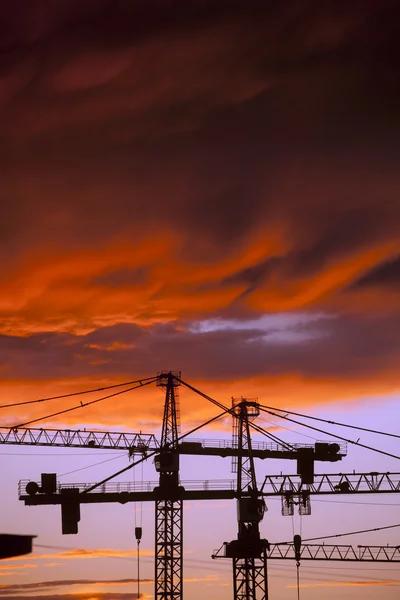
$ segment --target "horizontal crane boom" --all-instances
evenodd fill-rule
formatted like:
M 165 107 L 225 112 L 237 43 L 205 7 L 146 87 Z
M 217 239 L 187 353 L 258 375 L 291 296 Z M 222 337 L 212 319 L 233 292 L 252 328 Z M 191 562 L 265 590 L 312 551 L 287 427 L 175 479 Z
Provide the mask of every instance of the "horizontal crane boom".
M 325 560 L 344 561 L 367 562 L 392 562 L 396 563 L 400 562 L 400 546 L 358 546 L 355 548 L 350 545 L 303 544 L 300 549 L 300 560 Z M 266 559 L 295 560 L 295 552 L 294 543 L 288 544 L 271 544 Z
M 140 482 L 108 482 L 85 494 L 95 483 L 57 483 L 53 494 L 41 493 L 41 483 L 28 480 L 20 480 L 18 487 L 19 499 L 28 505 L 60 504 L 62 491 L 74 488 L 79 492 L 80 503 L 152 501 L 156 498 L 159 483 L 154 481 Z M 376 493 L 400 493 L 400 473 L 359 473 L 349 474 L 316 475 L 316 483 L 307 486 L 309 493 L 313 495 L 322 494 L 341 494 L 350 495 Z M 237 497 L 235 481 L 230 479 L 221 480 L 196 480 L 180 482 L 180 497 L 184 500 L 219 499 L 233 499 Z M 292 476 L 267 476 L 266 480 L 271 480 L 271 485 L 265 487 L 261 495 L 265 497 L 282 496 L 289 493 L 295 495 L 307 490 L 301 483 L 299 476 Z M 288 478 L 291 484 L 297 483 L 297 488 L 293 492 L 285 488 Z M 36 490 L 34 494 L 27 492 L 27 485 L 33 483 Z M 350 485 L 341 486 L 344 481 Z
M 8 429 L 0 428 L 0 444 L 61 447 L 114 449 L 135 451 L 140 452 L 147 450 L 158 448 L 158 442 L 156 437 L 152 434 L 127 432 L 112 432 L 66 429 L 23 428 L 19 429 L 13 428 Z
M 0 428 L 0 444 L 58 447 L 89 448 L 128 450 L 130 454 L 156 451 L 160 449 L 160 444 L 155 435 L 151 434 L 128 432 L 113 432 L 67 429 L 25 428 Z M 176 451 L 180 454 L 189 455 L 230 457 L 239 455 L 239 449 L 232 446 L 232 441 L 209 439 L 194 439 L 188 438 L 178 444 Z M 292 450 L 287 448 L 283 445 L 273 442 L 254 441 L 252 453 L 254 457 L 262 459 L 271 458 L 296 460 L 298 456 L 298 451 L 304 449 L 314 450 L 314 446 L 303 444 L 292 444 Z M 338 444 L 324 442 L 321 450 L 316 443 L 314 460 L 334 462 L 339 461 L 347 454 L 347 447 L 345 443 Z M 242 449 L 241 454 L 247 456 L 248 452 Z
M 303 484 L 299 475 L 267 475 L 262 486 L 261 490 L 265 496 L 282 495 L 288 494 L 293 495 L 298 495 L 305 491 L 312 495 L 319 494 L 344 493 L 364 493 L 387 492 L 400 492 L 400 473 L 380 473 L 376 472 L 366 473 L 353 473 L 343 474 L 322 474 L 314 476 L 314 483 L 310 484 Z

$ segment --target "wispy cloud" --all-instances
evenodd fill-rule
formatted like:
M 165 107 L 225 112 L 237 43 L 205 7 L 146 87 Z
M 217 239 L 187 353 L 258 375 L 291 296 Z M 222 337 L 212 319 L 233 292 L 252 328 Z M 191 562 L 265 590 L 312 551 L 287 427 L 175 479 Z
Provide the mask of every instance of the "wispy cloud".
M 38 565 L 30 564 L 32 563 L 27 563 L 23 565 L 7 565 L 1 564 L 0 567 L 0 571 L 8 570 L 11 568 L 14 570 L 19 569 L 30 568 L 34 568 Z M 4 561 L 8 559 L 3 559 L 2 563 L 3 562 L 6 562 Z
M 137 550 L 125 550 L 103 549 L 72 549 L 55 555 L 56 558 L 73 559 L 88 559 L 99 558 L 122 557 L 126 557 L 137 556 Z M 139 549 L 139 555 L 148 557 L 150 556 L 154 556 L 154 550 Z
M 22 557 L 14 557 L 6 559 L 2 562 L 13 562 L 21 560 L 42 560 L 55 559 L 60 560 L 64 559 L 68 560 L 83 559 L 112 558 L 121 558 L 137 556 L 137 550 L 127 550 L 105 549 L 100 548 L 94 549 L 81 548 L 68 550 L 57 553 L 36 554 L 34 553 L 30 555 Z M 154 551 L 152 550 L 141 549 L 139 553 L 141 557 L 149 557 L 154 556 Z
M 133 600 L 138 597 L 136 592 L 123 593 L 109 592 L 83 592 L 68 594 L 56 594 L 54 593 L 42 595 L 35 592 L 34 596 L 32 595 L 13 595 L 9 597 L 13 600 L 89 600 Z M 140 600 L 149 600 L 154 597 L 152 594 L 140 593 Z
M 78 586 L 118 586 L 137 584 L 137 579 L 126 579 L 104 580 L 78 579 L 67 579 L 63 580 L 44 581 L 33 583 L 23 583 L 4 585 L 0 585 L 0 593 L 2 596 L 14 594 L 16 592 L 29 592 L 29 593 L 44 589 L 51 590 L 59 588 Z M 152 583 L 153 579 L 142 579 L 140 583 L 144 585 Z
M 45 589 L 49 591 L 56 590 L 60 588 L 79 586 L 94 588 L 98 586 L 129 586 L 137 583 L 136 579 L 92 580 L 90 579 L 69 579 L 63 580 L 44 581 L 32 583 L 23 583 L 4 585 L 0 585 L 0 596 L 10 596 L 14 597 L 15 593 L 21 592 L 29 594 L 35 593 L 35 598 L 37 598 L 36 591 Z M 208 575 L 204 577 L 192 577 L 184 578 L 184 583 L 197 583 L 201 582 L 208 583 L 217 582 L 221 579 L 216 575 Z M 141 579 L 141 585 L 148 585 L 153 583 L 153 579 L 144 579 Z M 102 599 L 104 594 L 94 591 L 90 597 L 97 596 Z

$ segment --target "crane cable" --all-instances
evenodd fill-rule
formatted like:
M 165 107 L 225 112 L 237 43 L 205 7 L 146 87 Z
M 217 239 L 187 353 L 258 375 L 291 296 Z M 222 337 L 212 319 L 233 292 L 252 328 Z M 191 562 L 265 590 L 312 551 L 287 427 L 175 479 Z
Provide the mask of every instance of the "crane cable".
M 18 429 L 34 423 L 67 413 L 105 400 L 128 392 L 138 388 L 146 386 L 155 382 L 157 378 L 154 377 L 149 380 L 138 380 L 136 385 L 131 387 L 102 397 L 95 400 L 84 403 L 81 401 L 79 405 L 66 409 L 57 412 L 49 415 L 43 416 L 39 418 L 33 419 L 27 422 L 14 425 L 9 428 L 12 429 Z
M 264 407 L 266 406 L 259 404 L 261 410 L 273 416 L 292 422 L 296 424 L 318 432 L 323 434 L 328 435 L 345 442 L 351 444 L 370 450 L 374 452 L 400 460 L 400 456 L 373 447 L 366 444 L 361 443 L 359 440 L 355 441 L 344 437 L 334 433 L 323 430 L 305 423 L 300 422 L 285 415 L 280 415 L 272 411 Z
M 297 600 L 300 600 L 300 582 L 299 571 L 300 567 L 301 551 L 301 546 L 302 540 L 300 535 L 294 535 L 293 540 L 294 549 L 295 553 L 296 566 L 297 574 Z
M 400 527 L 400 523 L 395 524 L 373 528 L 362 530 L 353 531 L 336 534 L 320 536 L 317 537 L 307 538 L 301 541 L 305 542 L 330 539 L 352 535 L 361 534 L 379 531 L 396 528 Z M 283 542 L 278 542 L 273 545 L 283 545 L 292 544 L 288 540 Z
M 220 408 L 224 409 L 228 413 L 235 417 L 236 415 L 233 408 L 227 407 L 218 401 L 204 393 L 199 390 L 193 386 L 179 378 L 180 377 L 175 376 L 175 380 L 179 382 L 186 387 L 202 397 Z M 294 447 L 268 431 L 252 422 L 248 424 L 256 431 L 267 437 L 275 443 L 286 448 L 286 450 L 294 450 Z
M 389 432 L 385 432 L 359 426 L 338 422 L 331 420 L 313 416 L 302 413 L 291 411 L 286 409 L 282 409 L 265 405 L 262 404 L 263 408 L 281 412 L 317 421 L 339 426 L 353 429 L 370 433 L 392 437 L 400 439 L 400 435 Z
M 137 541 L 137 594 L 138 600 L 140 597 L 140 552 L 139 548 L 140 544 L 140 540 L 138 538 Z
M 300 562 L 298 561 L 296 562 L 297 576 L 297 600 L 300 600 L 300 587 L 299 574 Z
M 137 543 L 137 598 L 140 599 L 140 545 L 142 534 L 142 502 L 140 502 L 139 509 L 139 519 L 137 519 L 137 515 L 136 502 L 135 505 L 134 512 L 135 534 L 136 539 Z M 140 483 L 143 484 L 143 461 L 141 464 L 141 479 Z M 132 469 L 133 475 L 133 479 L 134 487 L 136 487 L 135 482 L 135 468 Z M 137 526 L 137 520 L 140 523 Z
M 95 489 L 113 479 L 124 472 L 130 469 L 150 458 L 156 455 L 161 450 L 157 449 L 149 453 L 148 453 L 140 459 L 124 468 L 116 472 L 104 479 L 92 485 L 88 488 L 82 491 L 81 495 L 89 493 Z M 224 416 L 227 412 L 227 409 L 221 413 L 213 417 L 183 434 L 178 437 L 178 442 L 202 428 Z
M 83 395 L 107 390 L 125 386 L 132 385 L 138 383 L 139 379 L 127 382 L 105 386 L 93 389 L 53 396 L 32 400 L 0 405 L 0 409 L 20 406 L 49 401 L 74 397 L 79 395 Z M 154 377 L 144 378 L 139 381 L 146 381 L 155 378 Z

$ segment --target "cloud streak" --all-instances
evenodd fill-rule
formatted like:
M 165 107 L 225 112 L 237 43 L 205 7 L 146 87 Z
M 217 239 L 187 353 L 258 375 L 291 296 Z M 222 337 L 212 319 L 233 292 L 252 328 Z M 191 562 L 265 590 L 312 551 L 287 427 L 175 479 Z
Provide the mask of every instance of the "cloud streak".
M 4 585 L 0 585 L 0 593 L 4 596 L 12 595 L 17 592 L 33 592 L 37 590 L 52 590 L 61 587 L 86 586 L 90 586 L 94 587 L 99 586 L 120 586 L 136 584 L 137 579 L 126 579 L 104 580 L 78 579 L 71 579 L 47 581 L 43 581 L 35 583 L 24 583 Z M 145 585 L 153 582 L 149 579 L 142 579 L 141 584 Z
M 26 558 L 36 561 L 36 560 L 53 559 L 85 559 L 108 558 L 128 558 L 133 556 L 137 557 L 137 550 L 123 550 L 99 548 L 94 549 L 82 548 L 77 548 L 57 553 L 45 554 L 37 554 L 35 553 L 26 557 L 15 557 L 3 560 L 3 562 L 17 561 Z M 140 549 L 140 556 L 145 557 L 154 556 L 154 551 L 152 550 Z M 24 568 L 21 566 L 14 566 L 11 568 Z M 2 569 L 9 568 L 4 566 L 3 565 Z M 27 564 L 23 566 L 33 566 L 28 564 Z

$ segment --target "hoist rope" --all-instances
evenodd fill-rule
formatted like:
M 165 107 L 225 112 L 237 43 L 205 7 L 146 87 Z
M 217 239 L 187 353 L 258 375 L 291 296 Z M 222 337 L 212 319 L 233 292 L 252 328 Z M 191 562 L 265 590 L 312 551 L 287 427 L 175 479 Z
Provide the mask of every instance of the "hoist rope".
M 143 505 L 143 500 L 141 500 L 140 503 L 140 509 L 139 513 L 140 519 L 140 527 L 142 527 L 142 523 Z M 143 472 L 144 464 L 142 461 L 141 466 L 141 484 L 143 487 Z
M 140 553 L 139 548 L 140 544 L 140 540 L 137 540 L 137 594 L 138 600 L 140 597 Z
M 297 576 L 297 600 L 300 600 L 300 587 L 299 574 L 300 562 L 298 561 L 296 562 Z

